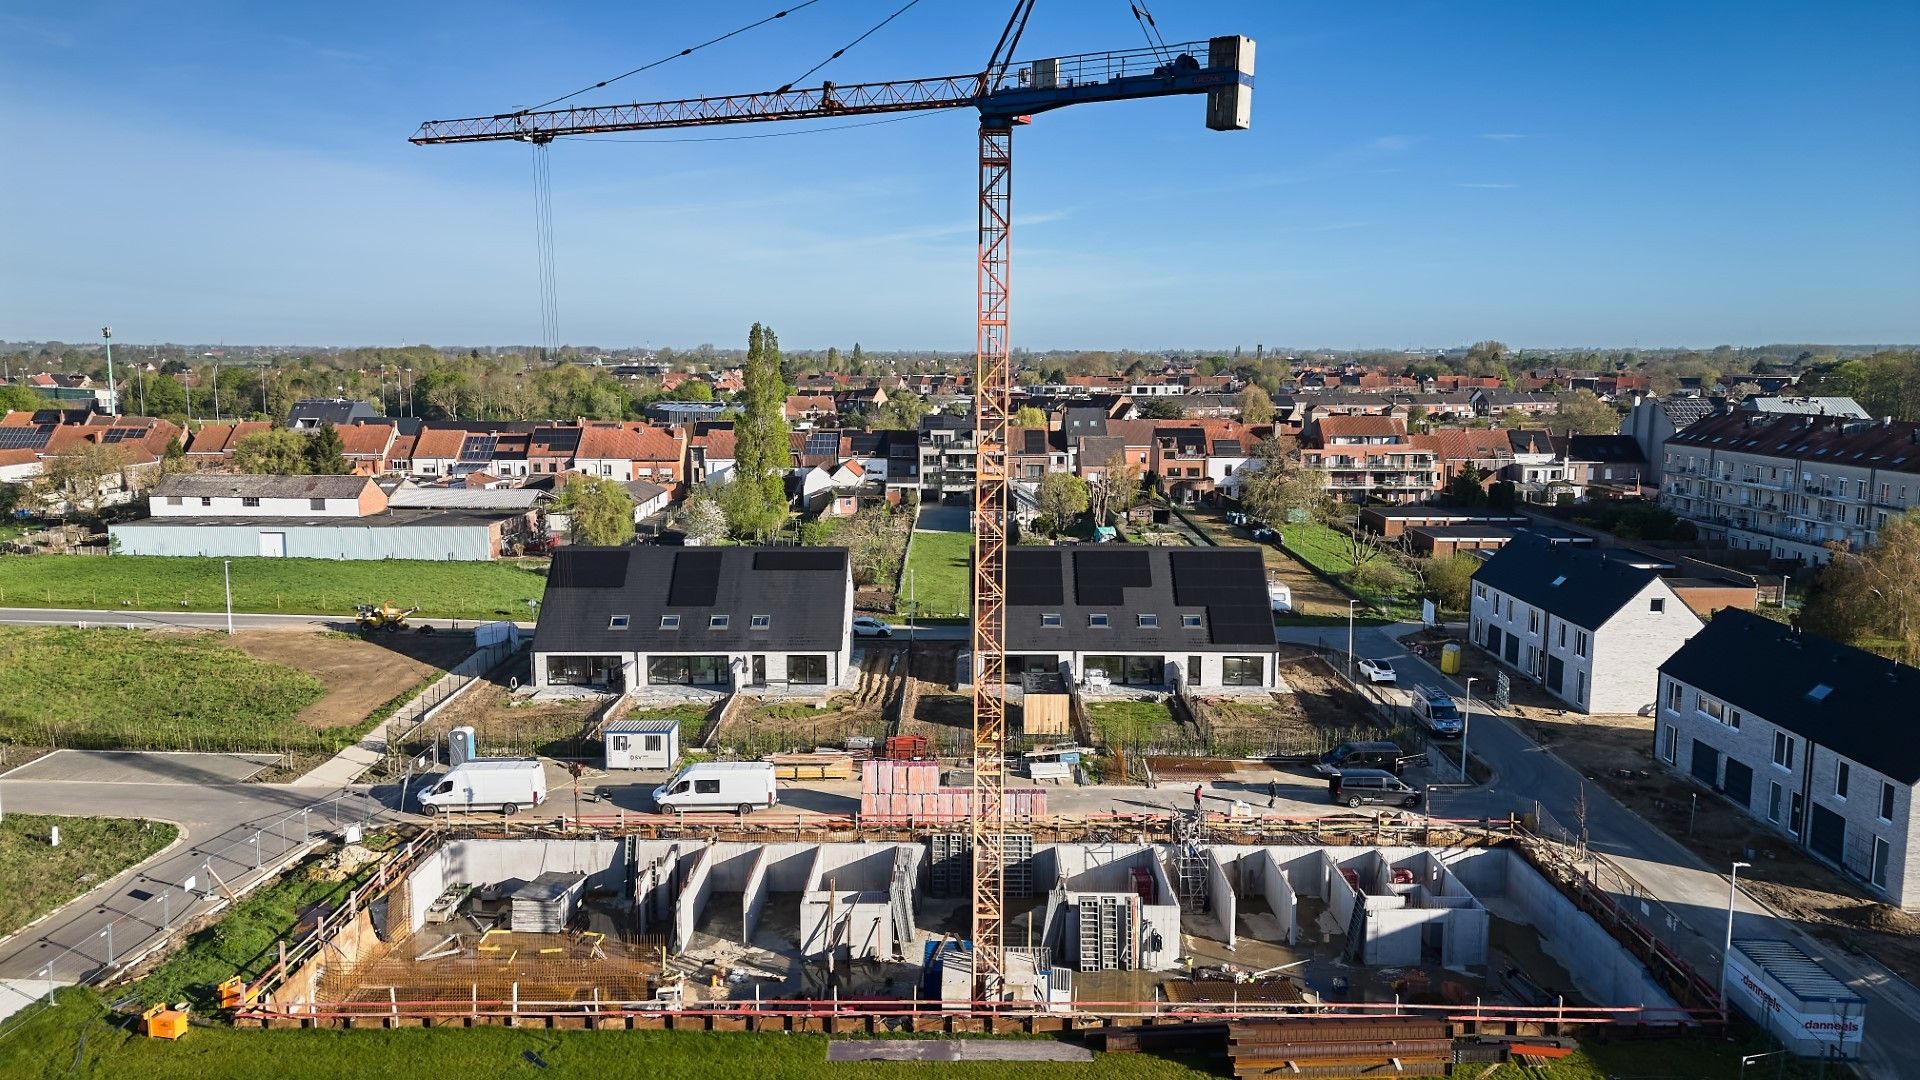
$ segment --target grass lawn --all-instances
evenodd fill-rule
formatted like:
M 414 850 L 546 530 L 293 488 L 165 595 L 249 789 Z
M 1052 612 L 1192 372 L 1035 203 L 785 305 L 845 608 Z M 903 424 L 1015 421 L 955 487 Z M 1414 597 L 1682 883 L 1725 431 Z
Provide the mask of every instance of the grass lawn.
M 404 607 L 420 605 L 420 617 L 472 619 L 531 619 L 528 600 L 541 597 L 545 574 L 505 562 L 364 561 L 264 558 L 237 558 L 231 560 L 234 610 L 248 612 L 288 612 L 352 617 L 355 604 L 391 600 Z M 216 558 L 136 556 L 87 557 L 43 555 L 0 557 L 0 607 L 28 607 L 224 611 L 222 560 Z
M 1157 737 L 1175 731 L 1172 715 L 1165 704 L 1157 701 L 1096 701 L 1087 704 L 1088 719 L 1096 737 L 1104 746 L 1132 746 L 1152 742 Z
M 1391 592 L 1379 593 L 1362 587 L 1349 578 L 1355 568 L 1346 539 L 1339 531 L 1318 523 L 1287 524 L 1282 530 L 1286 549 L 1302 560 L 1324 573 L 1338 577 L 1350 589 L 1376 606 L 1385 607 L 1390 617 L 1404 621 L 1418 621 L 1420 614 L 1420 589 L 1418 579 L 1410 573 L 1404 574 L 1405 586 Z M 1385 560 L 1390 557 L 1383 554 L 1378 558 Z
M 0 937 L 8 935 L 169 845 L 178 833 L 172 824 L 130 819 L 45 816 L 8 813 L 0 824 Z M 49 829 L 58 825 L 62 839 L 58 848 L 49 847 Z
M 0 738 L 32 745 L 106 749 L 269 750 L 302 749 L 351 737 L 351 731 L 315 732 L 296 722 L 296 713 L 323 695 L 324 685 L 310 674 L 256 659 L 226 644 L 224 636 L 210 633 L 180 634 L 106 628 L 10 627 L 0 629 Z
M 911 595 L 915 597 L 920 612 L 932 616 L 966 616 L 970 609 L 970 588 L 972 537 L 969 533 L 917 531 L 912 534 L 907 567 L 913 578 Z M 902 605 L 900 610 L 905 611 L 906 583 L 903 579 Z

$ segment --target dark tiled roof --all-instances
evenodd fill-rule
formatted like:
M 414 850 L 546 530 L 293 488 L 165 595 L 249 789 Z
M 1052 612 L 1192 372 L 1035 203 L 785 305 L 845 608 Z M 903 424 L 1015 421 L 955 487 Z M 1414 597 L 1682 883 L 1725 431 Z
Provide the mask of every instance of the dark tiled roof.
M 1595 552 L 1548 544 L 1540 538 L 1520 536 L 1501 550 L 1476 571 L 1475 580 L 1584 628 L 1596 631 L 1659 575 L 1652 569 L 1637 568 Z
M 1881 422 L 1791 415 L 1787 416 L 1737 412 L 1708 417 L 1673 435 L 1668 445 L 1691 446 L 1815 463 L 1892 470 L 1910 473 L 1920 472 L 1920 423 L 1905 421 Z
M 1657 402 L 1658 406 L 1666 415 L 1677 431 L 1684 429 L 1689 425 L 1710 415 L 1714 410 L 1712 402 L 1707 398 L 1695 395 L 1672 395 Z
M 533 644 L 536 652 L 636 652 L 713 653 L 839 651 L 846 646 L 848 555 L 846 548 L 713 548 L 640 546 L 613 548 L 566 546 L 555 551 Z M 680 615 L 678 630 L 662 630 L 661 616 Z M 767 630 L 751 629 L 753 615 L 770 616 Z M 710 630 L 710 616 L 729 616 L 727 628 Z M 627 630 L 609 629 L 615 615 L 628 616 Z
M 1007 643 L 1010 651 L 1022 653 L 1065 653 L 1073 651 L 1159 652 L 1170 655 L 1189 649 L 1273 651 L 1275 641 L 1261 554 L 1254 548 L 1169 548 L 1110 544 L 1062 547 L 1015 547 L 1008 551 Z M 1201 629 L 1184 628 L 1181 615 L 1201 615 Z M 1090 627 L 1089 615 L 1108 615 L 1107 628 Z M 1043 626 L 1042 614 L 1060 614 L 1060 627 Z M 1154 615 L 1158 626 L 1141 627 L 1139 615 Z
M 162 477 L 150 491 L 154 497 L 248 497 L 284 499 L 356 499 L 372 481 L 369 477 L 349 475 L 263 475 L 255 474 L 175 473 Z
M 1778 725 L 1907 785 L 1920 782 L 1920 740 L 1915 740 L 1914 703 L 1920 700 L 1920 670 L 1828 639 L 1802 634 L 1790 627 L 1742 610 L 1726 608 L 1661 666 L 1661 672 Z M 1830 688 L 1816 698 L 1816 687 Z
M 1630 435 L 1573 435 L 1569 441 L 1570 453 L 1575 459 L 1600 463 L 1645 464 L 1646 460 L 1637 442 Z

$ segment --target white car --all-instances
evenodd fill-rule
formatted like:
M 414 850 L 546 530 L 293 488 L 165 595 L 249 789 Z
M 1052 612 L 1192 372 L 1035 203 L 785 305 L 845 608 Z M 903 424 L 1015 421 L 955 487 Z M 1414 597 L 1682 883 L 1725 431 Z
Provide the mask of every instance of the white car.
M 1373 683 L 1397 684 L 1397 676 L 1389 661 L 1382 659 L 1361 659 L 1358 664 L 1359 672 Z
M 852 621 L 852 633 L 858 637 L 890 637 L 893 629 L 890 625 L 880 620 L 869 617 L 858 617 Z

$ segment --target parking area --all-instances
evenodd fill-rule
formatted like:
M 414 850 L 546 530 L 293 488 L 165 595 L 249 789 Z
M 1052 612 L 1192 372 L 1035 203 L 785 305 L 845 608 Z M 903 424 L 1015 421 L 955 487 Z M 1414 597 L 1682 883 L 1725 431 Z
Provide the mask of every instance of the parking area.
M 88 751 L 67 749 L 54 751 L 4 774 L 4 779 L 14 781 L 117 783 L 239 784 L 280 761 L 280 755 L 144 751 Z

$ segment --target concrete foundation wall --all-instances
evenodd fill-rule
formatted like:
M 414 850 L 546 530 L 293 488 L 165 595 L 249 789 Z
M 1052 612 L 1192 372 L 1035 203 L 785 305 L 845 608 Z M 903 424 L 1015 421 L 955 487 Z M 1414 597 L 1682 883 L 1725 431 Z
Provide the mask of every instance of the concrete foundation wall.
M 1677 1004 L 1653 980 L 1642 964 L 1619 944 L 1600 924 L 1583 912 L 1517 855 L 1502 850 L 1463 853 L 1474 858 L 1498 857 L 1504 864 L 1505 885 L 1500 899 L 1513 906 L 1524 920 L 1541 931 L 1542 948 L 1570 972 L 1579 990 L 1594 1001 L 1612 1005 L 1635 1005 L 1672 1008 Z
M 1205 853 L 1211 912 L 1222 926 L 1225 943 L 1230 950 L 1235 945 L 1237 917 L 1237 895 L 1232 883 L 1235 875 L 1228 874 L 1228 867 L 1232 865 L 1237 871 L 1237 859 L 1230 855 L 1226 855 L 1226 865 L 1222 865 L 1222 853 L 1216 849 L 1210 849 Z
M 674 905 L 674 926 L 672 949 L 675 953 L 683 952 L 690 945 L 696 924 L 712 892 L 711 868 L 714 854 L 711 847 L 703 846 L 694 852 L 690 861 L 684 864 L 683 884 Z
M 742 891 L 742 917 L 743 937 L 751 942 L 755 936 L 767 903 L 767 873 L 769 861 L 769 851 L 763 847 L 757 853 Z

